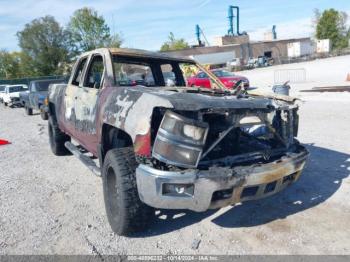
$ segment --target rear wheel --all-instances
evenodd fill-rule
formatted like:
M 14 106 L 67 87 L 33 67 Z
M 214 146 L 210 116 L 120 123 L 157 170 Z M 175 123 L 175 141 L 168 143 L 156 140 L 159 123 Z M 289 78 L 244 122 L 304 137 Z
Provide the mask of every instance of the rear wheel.
M 25 106 L 25 110 L 27 115 L 32 115 L 33 113 L 33 112 L 32 108 L 30 108 L 27 106 Z
M 51 149 L 53 153 L 57 156 L 71 155 L 70 151 L 66 148 L 64 144 L 65 142 L 70 141 L 70 137 L 64 133 L 60 130 L 57 124 L 53 119 L 51 116 L 49 119 L 48 126 L 49 140 Z
M 40 114 L 42 119 L 44 120 L 48 120 L 48 113 L 42 110 L 41 110 Z
M 141 201 L 138 194 L 135 171 L 137 164 L 135 157 L 134 152 L 132 147 L 110 149 L 107 153 L 103 165 L 102 174 L 104 197 L 107 216 L 111 227 L 114 232 L 119 235 L 127 235 L 132 232 L 144 230 L 154 215 L 154 209 L 148 206 Z

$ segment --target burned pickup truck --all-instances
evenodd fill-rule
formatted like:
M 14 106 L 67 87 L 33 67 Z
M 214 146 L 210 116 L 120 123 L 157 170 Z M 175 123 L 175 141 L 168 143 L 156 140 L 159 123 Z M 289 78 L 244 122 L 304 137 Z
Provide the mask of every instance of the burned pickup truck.
M 298 131 L 298 107 L 292 98 L 283 96 L 263 96 L 247 94 L 243 89 L 229 90 L 209 71 L 190 59 L 176 58 L 157 53 L 130 49 L 99 49 L 81 55 L 74 67 L 68 85 L 53 85 L 49 91 L 49 138 L 52 151 L 57 155 L 73 154 L 94 173 L 102 177 L 106 213 L 113 232 L 122 235 L 144 228 L 154 215 L 154 209 L 186 209 L 200 212 L 209 209 L 214 209 L 244 201 L 262 198 L 279 192 L 299 179 L 309 153 L 296 139 Z M 195 67 L 207 73 L 211 80 L 213 89 L 187 87 L 184 67 Z M 132 85 L 130 80 L 135 74 L 152 79 L 153 85 Z M 171 81 L 163 79 L 168 72 L 175 76 Z

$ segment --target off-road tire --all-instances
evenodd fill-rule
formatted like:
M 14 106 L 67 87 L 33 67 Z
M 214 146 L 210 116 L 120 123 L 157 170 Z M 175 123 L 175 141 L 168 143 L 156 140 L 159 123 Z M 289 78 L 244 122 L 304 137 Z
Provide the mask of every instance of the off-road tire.
M 33 113 L 33 109 L 28 107 L 29 106 L 25 106 L 26 115 L 32 115 Z
M 48 113 L 42 110 L 41 109 L 40 115 L 43 121 L 44 120 L 48 120 Z
M 48 123 L 49 142 L 50 144 L 51 149 L 54 154 L 54 155 L 59 156 L 71 155 L 70 151 L 65 147 L 64 143 L 68 141 L 70 141 L 70 137 L 61 131 L 58 126 L 56 122 L 52 117 L 50 117 Z
M 8 105 L 8 103 L 6 102 L 4 102 L 4 106 L 7 107 Z
M 109 223 L 114 232 L 119 235 L 129 235 L 130 233 L 144 230 L 154 216 L 154 209 L 148 206 L 141 201 L 138 194 L 135 171 L 137 164 L 135 157 L 134 152 L 132 147 L 110 149 L 107 153 L 103 165 L 102 171 L 103 189 L 106 212 Z

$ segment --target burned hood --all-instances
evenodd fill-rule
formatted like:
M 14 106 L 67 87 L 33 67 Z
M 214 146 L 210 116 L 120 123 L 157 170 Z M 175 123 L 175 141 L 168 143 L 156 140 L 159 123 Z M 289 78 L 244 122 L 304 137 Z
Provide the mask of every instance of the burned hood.
M 159 99 L 166 100 L 171 104 L 174 109 L 181 110 L 189 110 L 214 109 L 255 109 L 267 109 L 274 105 L 273 100 L 266 98 L 253 97 L 238 98 L 235 96 L 228 93 L 224 94 L 221 92 L 214 92 L 213 90 L 209 90 L 194 88 L 176 88 L 154 87 L 135 86 L 134 88 L 130 89 L 131 93 L 138 93 L 139 95 L 146 94 L 148 95 L 148 102 L 149 106 L 152 106 L 152 96 L 156 102 Z M 157 104 L 153 105 L 157 107 Z

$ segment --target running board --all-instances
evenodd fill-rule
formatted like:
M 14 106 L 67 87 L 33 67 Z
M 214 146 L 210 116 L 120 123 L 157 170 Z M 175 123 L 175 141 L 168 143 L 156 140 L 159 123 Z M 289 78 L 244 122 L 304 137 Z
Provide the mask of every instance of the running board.
M 79 148 L 74 145 L 70 142 L 65 142 L 65 147 L 76 157 L 91 171 L 97 176 L 101 177 L 101 171 L 100 169 L 92 159 L 88 156 L 83 154 Z

